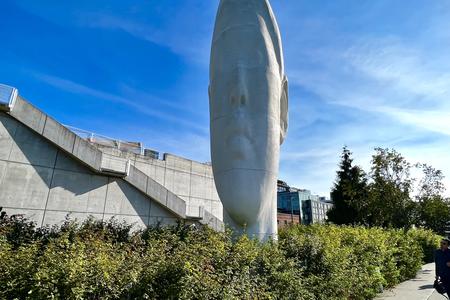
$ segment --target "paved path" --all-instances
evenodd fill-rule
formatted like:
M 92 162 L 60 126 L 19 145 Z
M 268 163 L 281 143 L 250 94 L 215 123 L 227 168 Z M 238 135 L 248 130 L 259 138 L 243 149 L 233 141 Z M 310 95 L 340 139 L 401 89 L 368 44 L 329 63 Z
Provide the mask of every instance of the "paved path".
M 433 287 L 433 283 L 435 278 L 435 269 L 434 262 L 430 264 L 424 265 L 415 278 L 402 283 L 390 290 L 387 290 L 382 294 L 375 299 L 377 300 L 442 300 L 446 298 L 436 292 Z
M 446 298 L 435 291 L 434 291 L 432 295 L 427 299 L 430 300 L 439 300 L 448 299 Z

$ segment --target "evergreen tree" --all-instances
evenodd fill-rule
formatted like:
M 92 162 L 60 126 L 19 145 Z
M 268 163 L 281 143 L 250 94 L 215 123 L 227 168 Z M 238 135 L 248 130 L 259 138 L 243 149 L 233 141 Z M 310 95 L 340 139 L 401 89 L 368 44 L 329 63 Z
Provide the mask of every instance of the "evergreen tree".
M 366 224 L 365 213 L 367 206 L 367 180 L 366 175 L 362 169 L 357 166 L 353 166 L 352 154 L 348 148 L 344 146 L 342 153 L 340 167 L 337 173 L 337 178 L 331 193 L 331 198 L 333 202 L 333 208 L 328 213 L 328 220 L 333 223 L 338 224 Z

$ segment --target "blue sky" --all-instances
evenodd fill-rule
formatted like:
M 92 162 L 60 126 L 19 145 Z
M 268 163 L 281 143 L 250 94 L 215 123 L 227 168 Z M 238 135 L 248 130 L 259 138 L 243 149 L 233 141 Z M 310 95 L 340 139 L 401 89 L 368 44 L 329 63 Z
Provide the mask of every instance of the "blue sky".
M 311 189 L 315 193 L 327 195 L 333 183 L 342 146 L 347 145 L 354 153 L 357 162 L 367 169 L 375 146 L 394 147 L 410 161 L 429 163 L 450 176 L 450 4 L 447 0 L 424 1 L 360 0 L 321 1 L 299 0 L 271 0 L 283 35 L 287 76 L 290 81 L 290 120 L 288 136 L 282 148 L 279 177 L 294 186 Z M 23 96 L 62 123 L 125 140 L 142 141 L 147 147 L 201 161 L 209 161 L 209 121 L 207 87 L 210 43 L 218 0 L 67 1 L 3 0 L 0 11 L 0 82 L 17 87 Z M 446 178 L 446 184 L 450 189 L 450 179 Z

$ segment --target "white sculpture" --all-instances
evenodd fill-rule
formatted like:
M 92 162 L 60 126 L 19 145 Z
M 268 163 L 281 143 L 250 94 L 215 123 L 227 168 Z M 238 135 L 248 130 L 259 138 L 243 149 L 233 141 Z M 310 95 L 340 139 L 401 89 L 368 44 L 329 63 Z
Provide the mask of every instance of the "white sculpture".
M 277 239 L 277 184 L 280 146 L 283 141 L 286 133 L 288 121 L 288 84 L 285 76 L 281 40 L 278 26 L 268 0 L 221 0 L 218 9 L 211 50 L 209 95 L 210 99 L 210 120 L 212 166 L 217 190 L 224 207 L 224 222 L 239 232 L 245 232 L 249 235 L 264 240 L 270 237 Z

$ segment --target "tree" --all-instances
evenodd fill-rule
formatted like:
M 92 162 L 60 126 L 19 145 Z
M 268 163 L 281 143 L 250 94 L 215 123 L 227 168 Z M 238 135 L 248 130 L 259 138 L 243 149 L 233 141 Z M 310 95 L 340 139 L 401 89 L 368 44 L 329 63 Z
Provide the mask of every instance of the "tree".
M 328 220 L 336 224 L 365 224 L 365 213 L 367 201 L 367 178 L 365 172 L 358 166 L 353 166 L 352 154 L 348 148 L 344 147 L 342 152 L 341 159 L 340 168 L 337 172 L 337 178 L 331 193 L 331 198 L 333 202 L 333 208 L 328 211 Z
M 352 153 L 344 146 L 335 183 L 331 193 L 334 206 L 328 213 L 329 221 L 338 224 L 358 224 L 391 228 L 408 228 L 415 224 L 432 230 L 443 235 L 450 220 L 450 199 L 446 199 L 443 195 L 445 188 L 442 182 L 444 177 L 441 171 L 425 164 L 415 164 L 416 167 L 422 168 L 424 174 L 417 187 L 418 192 L 414 199 L 413 195 L 415 181 L 410 175 L 412 166 L 400 153 L 393 149 L 375 148 L 375 153 L 372 157 L 371 170 L 368 176 L 360 167 L 353 165 Z
M 425 164 L 419 164 L 418 167 L 422 168 L 424 175 L 419 184 L 419 189 L 418 194 L 416 197 L 419 204 L 419 224 L 440 234 L 444 234 L 446 229 L 447 222 L 450 221 L 450 208 L 449 201 L 442 196 L 445 190 L 444 184 L 442 182 L 444 177 L 441 170 L 437 170 L 430 166 Z
M 431 197 L 436 196 L 441 196 L 445 191 L 445 187 L 442 181 L 445 178 L 441 170 L 438 170 L 426 164 L 418 164 L 416 165 L 418 168 L 422 168 L 424 175 L 419 184 L 419 192 L 417 197 L 419 201 L 422 199 Z
M 375 148 L 376 153 L 372 156 L 372 165 L 370 174 L 371 180 L 369 187 L 369 198 L 368 221 L 369 225 L 376 226 L 400 228 L 408 228 L 414 223 L 415 219 L 416 205 L 410 196 L 413 186 L 413 180 L 410 176 L 411 164 L 399 153 L 393 149 Z

